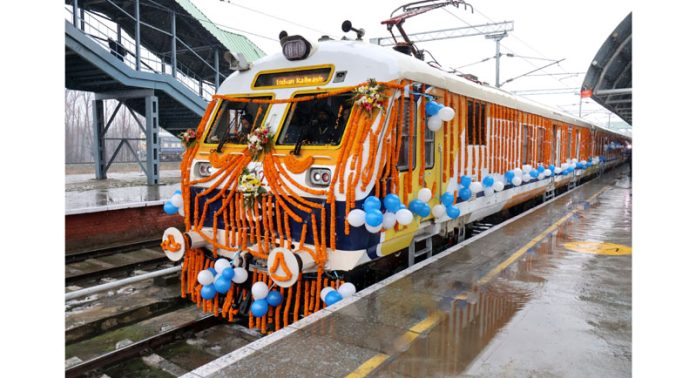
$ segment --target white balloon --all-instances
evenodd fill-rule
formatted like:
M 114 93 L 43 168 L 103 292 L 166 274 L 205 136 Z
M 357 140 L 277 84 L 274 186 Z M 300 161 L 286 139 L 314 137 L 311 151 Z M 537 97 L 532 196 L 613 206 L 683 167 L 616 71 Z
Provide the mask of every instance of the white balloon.
M 503 190 L 504 188 L 504 183 L 500 181 L 496 181 L 493 185 L 493 189 L 497 192 L 499 192 Z
M 325 301 L 325 298 L 327 294 L 335 289 L 331 287 L 324 287 L 320 292 L 320 297 L 322 301 Z
M 586 160 L 582 160 L 581 163 L 582 165 L 586 165 L 587 163 L 587 161 Z
M 371 233 L 376 233 L 380 232 L 382 228 L 382 224 L 373 227 L 368 224 L 365 224 L 366 229 Z
M 211 284 L 214 282 L 214 278 L 213 273 L 206 269 L 199 272 L 197 278 L 198 281 L 201 285 L 206 286 Z
M 430 189 L 426 188 L 423 188 L 419 190 L 417 197 L 420 200 L 426 203 L 429 202 L 432 197 L 432 193 Z
M 349 212 L 348 217 L 348 221 L 351 226 L 356 227 L 360 227 L 364 225 L 365 223 L 365 211 L 361 209 L 354 209 Z
M 521 177 L 523 173 L 522 169 L 519 168 L 515 168 L 513 171 L 516 177 Z
M 217 273 L 222 273 L 223 270 L 227 268 L 231 267 L 231 265 L 229 261 L 223 258 L 219 258 L 214 264 L 214 268 Z
M 454 194 L 454 191 L 457 190 L 457 189 L 459 185 L 456 178 L 450 178 L 448 182 L 447 188 L 446 191 L 452 194 Z
M 397 218 L 395 213 L 389 212 L 385 212 L 383 215 L 383 221 L 382 225 L 384 229 L 390 229 L 394 227 L 397 221 Z
M 450 121 L 454 118 L 455 114 L 455 112 L 453 108 L 449 107 L 444 107 L 440 109 L 440 111 L 436 114 L 444 121 Z
M 183 206 L 178 208 L 178 214 L 183 217 L 185 217 L 185 211 Z
M 562 171 L 562 169 L 557 167 L 556 167 L 554 171 L 555 174 L 560 174 Z
M 432 213 L 435 218 L 440 218 L 446 214 L 446 210 L 445 206 L 441 204 L 438 204 L 432 207 Z
M 552 173 L 550 169 L 545 169 L 543 173 L 546 176 L 551 176 L 551 172 Z
M 355 286 L 350 282 L 346 282 L 339 286 L 338 290 L 339 294 L 341 294 L 342 298 L 346 298 L 351 296 L 355 294 L 356 290 Z
M 268 294 L 269 289 L 266 283 L 262 282 L 258 282 L 254 283 L 251 290 L 252 292 L 252 297 L 255 299 L 265 299 Z
M 537 180 L 542 180 L 546 177 L 545 176 L 544 172 L 541 173 L 540 172 L 537 178 L 539 179 Z
M 512 179 L 512 183 L 514 186 L 518 186 L 521 185 L 522 181 L 522 179 L 521 178 L 516 176 Z
M 476 194 L 482 191 L 483 191 L 483 186 L 481 182 L 476 181 L 471 183 L 469 188 L 472 193 L 472 194 Z
M 522 177 L 523 182 L 525 182 L 525 183 L 530 181 L 531 180 L 531 176 L 527 173 L 525 173 Z
M 564 170 L 568 168 L 569 164 L 565 163 L 564 162 L 561 166 L 561 170 Z
M 413 220 L 413 215 L 411 211 L 407 209 L 401 209 L 396 212 L 396 218 L 399 224 L 404 225 L 406 225 L 410 224 Z
M 427 124 L 428 129 L 429 129 L 434 132 L 438 131 L 443 125 L 443 120 L 437 115 L 433 115 L 435 116 L 432 116 L 428 119 Z
M 491 187 L 486 187 L 484 190 L 484 195 L 487 196 L 492 196 L 494 193 L 494 189 Z
M 178 194 L 174 194 L 171 198 L 170 201 L 175 207 L 179 208 L 183 206 L 183 199 L 181 195 L 181 194 L 176 193 Z
M 574 163 L 575 165 L 578 161 L 578 159 L 574 158 L 572 160 L 573 165 Z
M 234 283 L 241 284 L 245 282 L 248 278 L 248 272 L 244 268 L 238 267 L 234 269 L 234 275 L 232 280 Z
M 526 173 L 530 172 L 532 168 L 531 165 L 523 165 L 522 171 L 525 173 Z

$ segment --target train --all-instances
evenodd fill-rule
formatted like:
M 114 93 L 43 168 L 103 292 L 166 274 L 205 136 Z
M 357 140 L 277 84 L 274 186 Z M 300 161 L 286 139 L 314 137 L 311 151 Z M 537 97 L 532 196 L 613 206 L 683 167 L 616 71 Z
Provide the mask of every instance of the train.
M 280 39 L 283 51 L 257 60 L 249 69 L 236 71 L 222 83 L 196 129 L 189 130 L 181 166 L 182 178 L 179 204 L 186 229 L 168 228 L 162 237 L 162 248 L 170 259 L 182 262 L 181 295 L 195 301 L 202 310 L 231 320 L 248 315 L 249 326 L 265 333 L 276 331 L 355 292 L 350 274 L 390 256 L 408 255 L 412 260 L 433 243 L 462 241 L 468 224 L 592 176 L 629 159 L 631 138 L 502 90 L 435 68 L 404 50 L 378 46 L 358 40 L 323 39 L 313 43 L 300 36 L 283 34 Z

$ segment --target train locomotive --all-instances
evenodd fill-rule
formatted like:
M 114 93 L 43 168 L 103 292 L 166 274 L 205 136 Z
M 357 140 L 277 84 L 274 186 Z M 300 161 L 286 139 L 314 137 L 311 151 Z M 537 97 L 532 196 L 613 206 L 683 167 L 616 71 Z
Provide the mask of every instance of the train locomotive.
M 204 310 L 231 320 L 247 314 L 249 325 L 265 333 L 277 330 L 330 304 L 355 291 L 344 281 L 351 271 L 398 252 L 413 250 L 416 242 L 431 239 L 463 239 L 466 225 L 591 175 L 625 160 L 630 138 L 492 87 L 443 71 L 401 51 L 354 40 L 322 40 L 314 44 L 299 36 L 281 35 L 282 53 L 268 56 L 227 78 L 214 96 L 196 130 L 189 130 L 182 162 L 181 207 L 186 229 L 167 228 L 161 245 L 169 259 L 182 261 L 181 296 L 190 298 Z

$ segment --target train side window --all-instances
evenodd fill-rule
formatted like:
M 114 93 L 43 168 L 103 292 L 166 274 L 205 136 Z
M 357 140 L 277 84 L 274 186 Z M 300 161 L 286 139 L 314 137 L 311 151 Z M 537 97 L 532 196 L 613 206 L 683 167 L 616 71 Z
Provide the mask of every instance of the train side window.
M 434 165 L 434 159 L 435 153 L 434 149 L 435 141 L 435 132 L 431 131 L 427 126 L 425 129 L 424 141 L 425 147 L 425 169 L 431 169 Z
M 576 140 L 576 159 L 580 160 L 580 153 L 581 147 L 580 149 L 581 143 L 581 134 L 578 129 Z
M 523 143 L 522 152 L 522 163 L 527 165 L 528 161 L 528 144 L 529 130 L 529 126 L 525 125 L 523 125 L 522 130 L 523 133 L 522 138 Z
M 537 128 L 537 149 L 538 149 L 537 153 L 538 158 L 538 162 L 544 162 L 543 155 L 543 143 L 545 131 L 544 128 Z
M 415 124 L 412 131 L 414 132 L 413 139 L 413 146 L 409 142 L 409 125 L 411 108 L 409 98 L 404 98 L 404 104 L 402 112 L 401 137 L 401 144 L 398 162 L 397 163 L 397 168 L 401 171 L 408 170 L 408 158 L 410 153 L 412 157 L 411 169 L 415 168 L 416 162 L 416 150 L 415 145 L 417 141 L 417 128 Z M 414 123 L 416 120 L 415 115 L 414 117 Z
M 486 104 L 469 100 L 467 102 L 467 144 L 472 145 L 486 145 L 486 140 L 485 132 L 486 130 Z
M 572 153 L 571 149 L 572 141 L 572 133 L 573 129 L 574 128 L 570 127 L 568 129 L 568 138 L 567 153 L 568 157 L 566 158 L 571 159 L 572 157 Z

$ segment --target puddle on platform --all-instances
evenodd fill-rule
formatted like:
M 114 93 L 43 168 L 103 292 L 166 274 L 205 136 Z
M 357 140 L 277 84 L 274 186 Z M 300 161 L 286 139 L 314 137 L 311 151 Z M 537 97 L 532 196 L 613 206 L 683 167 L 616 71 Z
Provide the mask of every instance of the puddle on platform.
M 447 295 L 431 310 L 439 314 L 434 322 L 422 321 L 410 329 L 420 331 L 418 337 L 396 340 L 404 344 L 393 349 L 406 351 L 398 354 L 379 369 L 376 376 L 572 376 L 631 376 L 631 255 L 600 255 L 574 252 L 564 248 L 567 243 L 584 241 L 613 243 L 631 247 L 631 191 L 615 185 L 572 217 L 488 283 L 478 287 L 474 286 L 458 295 Z

